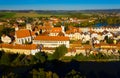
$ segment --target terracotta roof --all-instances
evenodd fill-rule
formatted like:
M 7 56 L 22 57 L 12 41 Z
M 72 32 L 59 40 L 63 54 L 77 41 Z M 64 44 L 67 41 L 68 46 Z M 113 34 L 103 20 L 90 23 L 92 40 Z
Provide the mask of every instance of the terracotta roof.
M 84 45 L 83 48 L 87 49 L 91 49 L 93 47 L 90 45 Z
M 35 32 L 31 32 L 31 35 L 34 36 L 35 34 Z
M 17 31 L 16 30 L 16 34 L 17 38 L 21 38 L 30 36 L 31 34 L 30 35 L 30 30 L 25 29 L 22 29 Z
M 59 36 L 37 36 L 37 38 L 36 36 L 34 40 L 38 40 L 49 41 L 68 41 L 69 39 L 69 37 Z
M 62 32 L 59 32 L 58 36 L 64 36 L 66 35 Z
M 53 29 L 52 27 L 51 33 L 58 33 L 62 31 L 62 28 L 60 27 L 54 27 Z
M 114 48 L 119 49 L 120 45 L 120 44 L 98 44 L 94 45 L 95 47 L 104 48 Z
M 73 34 L 77 32 L 80 33 L 82 32 L 81 29 L 77 28 L 73 27 L 75 28 L 71 28 L 65 32 L 67 33 L 65 34 Z
M 47 30 L 51 29 L 53 27 L 49 26 L 38 26 L 38 29 Z
M 49 31 L 46 31 L 41 34 L 39 35 L 44 36 L 48 36 L 49 35 Z
M 68 30 L 67 32 L 66 30 L 66 34 L 72 34 L 76 33 L 72 30 Z
M 0 47 L 3 48 L 18 49 L 31 50 L 38 48 L 37 47 L 37 45 L 35 44 L 27 45 L 15 44 L 0 44 Z
M 55 50 L 55 48 L 45 47 L 43 47 L 42 50 Z

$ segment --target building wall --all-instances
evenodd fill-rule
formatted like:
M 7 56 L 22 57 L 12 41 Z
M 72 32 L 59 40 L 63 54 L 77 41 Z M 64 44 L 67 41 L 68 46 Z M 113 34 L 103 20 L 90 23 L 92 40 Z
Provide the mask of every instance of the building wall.
M 69 48 L 69 41 L 43 41 L 37 40 L 33 40 L 33 44 L 43 44 L 44 47 L 58 47 L 63 44 L 66 45 L 67 48 Z
M 29 37 L 19 38 L 16 39 L 16 43 L 19 44 L 24 44 L 27 40 L 27 42 L 31 42 L 32 40 L 30 35 Z
M 59 34 L 57 33 L 50 33 L 49 36 L 57 36 Z
M 112 32 L 119 31 L 120 29 L 120 28 L 93 28 L 90 30 L 97 32 L 103 32 L 105 30 Z
M 5 48 L 0 48 L 0 50 L 4 50 L 5 52 L 14 53 L 18 53 L 20 54 L 31 55 L 29 54 L 36 55 L 34 54 L 40 51 L 38 49 L 30 50 L 21 49 L 17 49 Z

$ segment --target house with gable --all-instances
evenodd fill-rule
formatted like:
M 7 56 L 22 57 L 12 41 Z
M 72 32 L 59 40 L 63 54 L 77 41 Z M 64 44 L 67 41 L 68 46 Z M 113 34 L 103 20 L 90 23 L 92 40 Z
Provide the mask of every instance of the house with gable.
M 69 26 L 69 30 L 67 30 L 65 36 L 69 37 L 71 41 L 72 40 L 79 40 L 81 37 L 81 30 L 75 27 Z
M 27 41 L 29 43 L 33 41 L 31 40 L 35 37 L 35 33 L 30 31 L 31 30 L 25 29 L 21 29 L 15 32 L 15 41 L 16 39 L 15 43 L 18 44 L 25 44 Z
M 49 36 L 58 36 L 58 34 L 62 34 L 60 33 L 65 34 L 64 27 L 65 26 L 60 26 L 62 27 L 53 27 L 50 32 Z

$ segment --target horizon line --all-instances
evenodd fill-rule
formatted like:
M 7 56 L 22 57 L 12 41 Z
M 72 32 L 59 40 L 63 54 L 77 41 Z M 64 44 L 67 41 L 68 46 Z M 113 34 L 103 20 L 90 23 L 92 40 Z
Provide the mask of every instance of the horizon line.
M 31 11 L 29 10 L 33 11 L 31 10 L 36 11 L 40 11 L 38 10 L 47 11 L 58 11 L 56 10 L 60 11 L 58 10 L 67 11 L 78 11 L 91 10 L 120 10 L 120 8 L 109 8 L 111 9 L 107 8 L 102 9 L 104 8 L 98 9 L 100 8 L 96 9 L 0 9 L 1 12 L 1 10 L 6 11 L 24 11 L 22 10 Z

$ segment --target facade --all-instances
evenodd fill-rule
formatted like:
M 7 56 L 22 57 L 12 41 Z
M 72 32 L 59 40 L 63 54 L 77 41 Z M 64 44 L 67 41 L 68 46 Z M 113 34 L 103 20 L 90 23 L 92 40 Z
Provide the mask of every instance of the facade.
M 86 28 L 79 28 L 84 32 L 92 31 L 96 32 L 100 32 L 107 31 L 112 32 L 116 32 L 120 31 L 120 27 L 95 27 L 97 28 L 93 27 L 89 28 L 85 27 Z
M 68 37 L 60 36 L 38 36 L 34 38 L 33 43 L 34 44 L 42 44 L 44 48 L 45 47 L 50 47 L 54 48 L 59 46 L 63 44 L 68 48 L 69 48 L 69 38 Z
M 19 44 L 0 44 L 0 50 L 2 50 L 6 52 L 19 53 L 20 54 L 31 55 L 29 54 L 35 55 L 35 53 L 39 52 L 39 49 L 37 49 L 37 45 L 33 44 L 29 45 L 25 45 L 21 44 L 23 45 Z
M 90 30 L 97 32 L 102 32 L 106 30 L 106 31 L 115 32 L 119 31 L 120 29 L 120 27 L 115 27 L 117 28 L 113 27 L 109 28 L 111 27 L 106 28 L 108 27 L 105 28 L 104 26 L 103 28 L 101 27 L 99 28 L 93 28 Z
M 30 31 L 31 30 L 26 29 L 23 29 L 16 31 L 15 34 L 16 43 L 19 44 L 25 44 L 27 42 L 32 42 L 32 38 L 35 37 L 35 33 Z
M 10 37 L 4 34 L 1 36 L 1 41 L 4 43 L 11 43 L 11 41 L 12 41 Z
M 64 27 L 55 27 L 51 29 L 49 36 L 58 36 L 58 34 L 62 32 L 63 34 L 64 32 Z
M 30 30 L 31 32 L 32 30 L 32 25 L 28 23 L 27 25 L 26 23 L 26 29 Z

